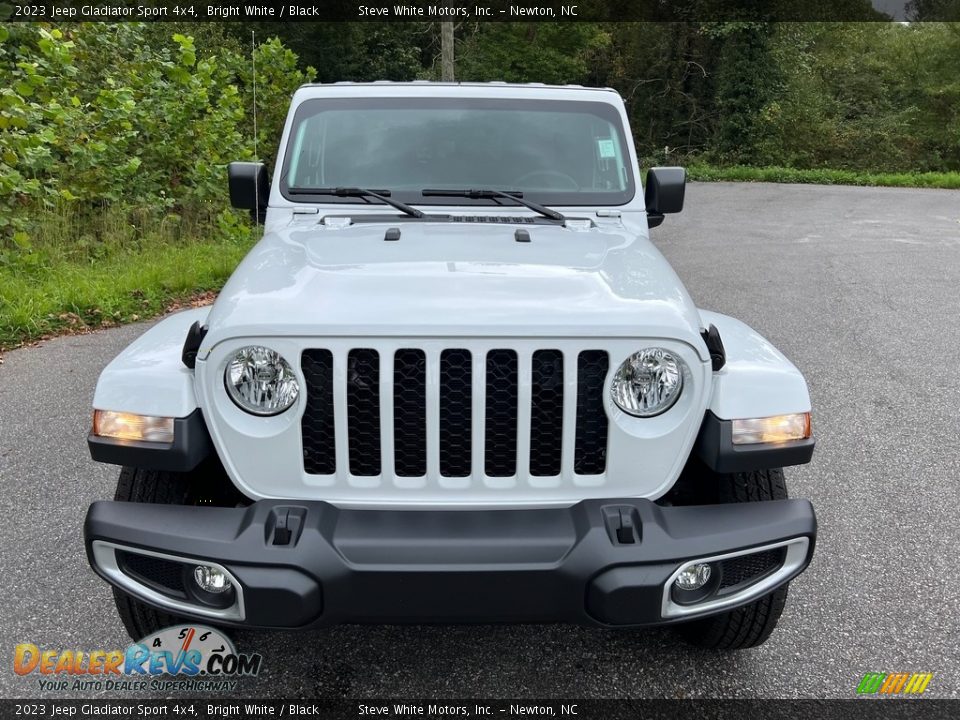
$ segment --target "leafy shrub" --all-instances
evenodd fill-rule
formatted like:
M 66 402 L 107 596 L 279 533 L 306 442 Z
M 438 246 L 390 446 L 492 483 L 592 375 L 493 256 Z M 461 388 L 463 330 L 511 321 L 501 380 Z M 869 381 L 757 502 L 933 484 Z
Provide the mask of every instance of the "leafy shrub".
M 156 31 L 141 24 L 84 23 L 67 25 L 23 24 L 0 26 L 0 238 L 22 250 L 29 249 L 43 209 L 69 204 L 80 217 L 96 215 L 104 206 L 130 208 L 133 221 L 147 215 L 189 214 L 214 219 L 226 205 L 225 165 L 230 161 L 253 158 L 252 81 L 250 59 L 229 45 L 200 54 L 192 37 L 174 33 L 166 43 L 155 43 Z M 296 56 L 275 39 L 257 47 L 259 148 L 276 146 L 291 92 L 312 75 L 312 69 L 298 70 Z

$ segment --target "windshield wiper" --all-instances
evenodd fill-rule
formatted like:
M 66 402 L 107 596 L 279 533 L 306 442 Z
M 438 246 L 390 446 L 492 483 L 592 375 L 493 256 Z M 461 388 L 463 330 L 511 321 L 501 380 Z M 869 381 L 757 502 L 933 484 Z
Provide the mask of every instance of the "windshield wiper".
M 287 192 L 294 195 L 331 195 L 339 197 L 358 197 L 362 198 L 371 197 L 379 200 L 410 216 L 417 218 L 425 218 L 425 213 L 404 203 L 390 198 L 391 190 L 374 190 L 359 188 L 338 187 L 334 188 L 290 187 Z
M 470 189 L 462 190 L 456 189 L 452 190 L 444 189 L 424 189 L 421 194 L 426 197 L 462 197 L 470 199 L 493 199 L 504 198 L 512 200 L 548 218 L 562 222 L 566 220 L 565 216 L 554 210 L 528 200 L 523 199 L 523 193 L 519 191 L 510 192 L 493 189 Z

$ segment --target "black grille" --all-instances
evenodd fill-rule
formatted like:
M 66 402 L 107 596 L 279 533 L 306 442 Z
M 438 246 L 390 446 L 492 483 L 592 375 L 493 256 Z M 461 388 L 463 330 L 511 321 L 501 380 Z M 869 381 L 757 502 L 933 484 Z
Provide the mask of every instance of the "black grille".
M 301 358 L 301 368 L 306 381 L 307 395 L 306 408 L 302 419 L 301 428 L 305 473 L 332 475 L 336 470 L 334 412 L 333 397 L 333 360 L 331 351 L 320 349 L 310 349 L 303 352 Z
M 471 475 L 472 409 L 471 393 L 472 385 L 472 358 L 468 349 L 450 349 L 442 351 L 440 361 L 440 403 L 439 416 L 440 454 L 439 463 L 441 475 L 448 477 L 465 477 Z
M 116 550 L 118 565 L 123 572 L 148 585 L 157 590 L 171 594 L 182 595 L 185 591 L 183 579 L 183 564 L 163 558 Z
M 775 570 L 783 564 L 787 548 L 776 548 L 760 552 L 728 559 L 721 562 L 721 576 L 720 589 L 726 588 L 757 580 Z
M 559 475 L 561 471 L 563 414 L 563 353 L 558 350 L 541 350 L 535 352 L 532 359 L 531 400 L 530 455 L 529 461 L 530 474 L 534 476 L 552 476 Z
M 354 349 L 349 352 L 347 366 L 347 406 L 350 473 L 357 476 L 375 476 L 380 474 L 381 465 L 380 442 L 380 411 L 379 390 L 380 386 L 379 355 L 374 349 Z
M 486 371 L 485 444 L 485 474 L 490 477 L 509 477 L 516 474 L 518 393 L 518 363 L 517 354 L 514 350 L 498 349 L 487 353 Z
M 395 451 L 394 458 L 396 475 L 404 477 L 417 477 L 426 475 L 426 377 L 425 354 L 422 350 L 410 349 L 401 349 L 396 352 L 394 360 L 394 437 Z
M 578 474 L 587 475 L 603 474 L 605 468 L 605 459 L 607 436 L 607 417 L 604 409 L 602 392 L 608 368 L 608 357 L 605 351 L 592 350 L 580 352 L 578 359 L 578 375 L 576 429 L 574 468 Z
M 532 477 L 554 477 L 562 472 L 564 384 L 564 353 L 554 348 L 533 352 L 529 377 L 520 378 L 518 353 L 511 349 L 493 349 L 486 354 L 483 366 L 485 412 L 484 474 L 490 477 L 511 477 L 518 472 L 519 387 L 522 382 L 530 383 L 530 428 L 529 469 Z M 473 397 L 473 357 L 468 349 L 445 349 L 439 354 L 438 382 L 439 473 L 445 477 L 469 477 L 472 473 L 473 403 L 481 399 Z M 344 359 L 347 386 L 344 391 L 348 457 L 341 459 L 355 476 L 377 476 L 382 472 L 379 352 L 373 349 L 351 349 Z M 430 410 L 427 405 L 427 359 L 423 349 L 397 349 L 393 359 L 393 419 L 388 431 L 394 432 L 394 470 L 399 477 L 423 477 L 427 472 L 427 421 Z M 335 395 L 333 354 L 327 349 L 309 349 L 302 352 L 301 365 L 306 382 L 306 405 L 301 428 L 304 469 L 309 474 L 331 475 L 337 472 L 334 411 Z M 607 420 L 602 393 L 609 363 L 605 351 L 589 350 L 578 354 L 575 437 L 573 460 L 575 473 L 586 475 L 602 474 L 606 467 Z

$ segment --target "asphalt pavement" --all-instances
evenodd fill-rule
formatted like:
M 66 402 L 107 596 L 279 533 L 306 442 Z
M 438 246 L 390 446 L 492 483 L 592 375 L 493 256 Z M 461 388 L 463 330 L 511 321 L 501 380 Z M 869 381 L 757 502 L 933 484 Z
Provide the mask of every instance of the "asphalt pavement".
M 700 306 L 738 317 L 765 335 L 803 371 L 811 388 L 817 449 L 812 464 L 786 471 L 792 496 L 811 498 L 821 523 L 816 555 L 810 568 L 792 584 L 785 615 L 772 639 L 756 650 L 727 654 L 688 648 L 667 631 L 621 632 L 563 626 L 350 626 L 300 633 L 241 632 L 234 637 L 242 651 L 263 653 L 265 664 L 259 677 L 243 681 L 234 696 L 403 697 L 776 697 L 851 697 L 865 672 L 933 672 L 927 696 L 960 697 L 960 516 L 960 191 L 715 183 L 689 185 L 686 209 L 652 233 Z M 82 695 L 40 692 L 35 675 L 21 678 L 12 671 L 13 647 L 19 643 L 85 650 L 123 648 L 129 642 L 117 618 L 109 589 L 87 566 L 82 544 L 82 521 L 89 502 L 112 497 L 118 469 L 91 462 L 85 445 L 93 389 L 101 367 L 148 326 L 141 324 L 82 336 L 64 337 L 6 354 L 0 372 L 0 658 L 0 697 L 64 697 Z

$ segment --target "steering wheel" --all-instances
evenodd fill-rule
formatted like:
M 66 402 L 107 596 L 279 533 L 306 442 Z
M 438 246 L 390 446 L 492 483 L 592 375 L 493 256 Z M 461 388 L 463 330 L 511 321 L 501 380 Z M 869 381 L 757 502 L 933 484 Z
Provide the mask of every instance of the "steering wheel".
M 523 186 L 527 180 L 538 176 L 547 177 L 558 179 L 568 187 L 561 187 L 557 189 L 571 189 L 576 191 L 580 191 L 580 186 L 574 178 L 560 171 L 548 169 L 540 169 L 531 171 L 515 179 L 512 184 L 515 186 Z M 546 186 L 550 187 L 549 182 Z

